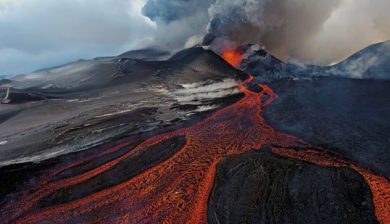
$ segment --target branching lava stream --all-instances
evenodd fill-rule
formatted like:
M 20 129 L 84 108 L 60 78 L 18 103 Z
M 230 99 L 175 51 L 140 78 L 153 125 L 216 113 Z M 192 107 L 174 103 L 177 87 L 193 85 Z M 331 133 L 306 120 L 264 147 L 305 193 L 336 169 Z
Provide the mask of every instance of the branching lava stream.
M 149 138 L 127 153 L 93 169 L 77 175 L 58 180 L 51 179 L 62 171 L 94 158 L 88 158 L 51 171 L 42 177 L 37 187 L 22 193 L 18 200 L 5 205 L 0 209 L 8 213 L 4 223 L 60 223 L 71 222 L 94 223 L 207 223 L 207 201 L 213 185 L 217 165 L 224 157 L 247 152 L 251 150 L 258 150 L 267 145 L 279 145 L 272 150 L 276 154 L 303 160 L 323 166 L 350 167 L 362 174 L 371 188 L 373 194 L 377 217 L 383 223 L 389 223 L 389 182 L 384 178 L 376 175 L 353 164 L 330 158 L 320 153 L 290 150 L 292 146 L 309 147 L 305 142 L 293 136 L 278 132 L 266 123 L 262 115 L 262 108 L 276 99 L 276 95 L 267 85 L 260 85 L 262 91 L 258 93 L 250 91 L 245 86 L 253 80 L 251 79 L 237 85 L 245 95 L 239 102 L 217 111 L 204 120 L 190 127 L 181 129 Z M 175 136 L 185 136 L 186 142 L 184 146 L 170 158 L 124 182 L 81 198 L 64 203 L 43 207 L 38 206 L 39 201 L 58 190 L 84 182 L 109 170 L 117 164 L 142 150 Z M 128 142 L 107 150 L 107 154 L 124 147 L 132 143 Z M 236 66 L 236 58 L 231 63 Z

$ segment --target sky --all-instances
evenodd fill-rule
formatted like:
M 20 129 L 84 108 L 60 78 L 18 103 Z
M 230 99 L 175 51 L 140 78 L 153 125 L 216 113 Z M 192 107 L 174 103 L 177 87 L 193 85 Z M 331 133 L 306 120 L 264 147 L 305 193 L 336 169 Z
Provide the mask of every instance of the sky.
M 58 65 L 81 59 L 117 55 L 129 50 L 153 46 L 175 51 L 196 44 L 205 43 L 215 46 L 226 44 L 238 45 L 248 43 L 257 43 L 276 56 L 286 61 L 297 61 L 322 65 L 334 63 L 371 44 L 390 39 L 390 0 L 330 0 L 324 1 L 302 0 L 54 0 L 0 0 L 0 76 L 27 73 L 40 69 Z

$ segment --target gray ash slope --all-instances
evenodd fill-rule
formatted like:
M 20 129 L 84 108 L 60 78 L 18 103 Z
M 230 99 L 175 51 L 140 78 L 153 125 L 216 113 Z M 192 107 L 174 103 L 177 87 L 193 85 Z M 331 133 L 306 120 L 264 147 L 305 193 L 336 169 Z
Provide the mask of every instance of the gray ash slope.
M 199 47 L 195 47 L 178 53 L 167 60 L 148 60 L 134 59 L 126 57 L 102 58 L 80 61 L 62 66 L 25 75 L 21 75 L 2 81 L 1 87 L 3 98 L 0 108 L 0 166 L 31 161 L 35 162 L 72 152 L 91 148 L 104 143 L 119 136 L 144 133 L 164 127 L 178 124 L 182 121 L 187 121 L 236 101 L 241 98 L 241 93 L 236 86 L 236 80 L 244 79 L 248 76 L 233 68 L 217 55 L 211 51 Z M 143 57 L 147 57 L 150 51 L 145 51 Z M 134 54 L 139 56 L 140 52 Z
M 152 60 L 159 60 L 168 58 L 171 54 L 169 51 L 160 49 L 151 48 L 148 48 L 144 49 L 128 51 L 117 56 L 117 58 L 124 59 L 133 59 Z

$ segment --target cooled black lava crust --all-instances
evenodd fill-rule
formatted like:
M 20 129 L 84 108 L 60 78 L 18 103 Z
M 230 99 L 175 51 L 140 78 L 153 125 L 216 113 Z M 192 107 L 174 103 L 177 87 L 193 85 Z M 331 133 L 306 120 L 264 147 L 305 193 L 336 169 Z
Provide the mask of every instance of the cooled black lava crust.
M 377 223 L 374 213 L 370 190 L 361 175 L 348 168 L 326 168 L 290 159 L 283 158 L 267 152 L 255 152 L 231 157 L 226 159 L 218 165 L 215 184 L 209 199 L 208 210 L 208 220 L 210 224 L 217 223 L 281 223 L 285 224 L 320 223 L 324 224 L 345 223 Z

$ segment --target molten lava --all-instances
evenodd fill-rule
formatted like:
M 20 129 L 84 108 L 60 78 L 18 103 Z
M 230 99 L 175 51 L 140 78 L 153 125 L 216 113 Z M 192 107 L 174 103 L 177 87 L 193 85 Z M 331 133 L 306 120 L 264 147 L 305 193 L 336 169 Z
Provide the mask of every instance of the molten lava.
M 281 147 L 272 151 L 277 154 L 311 162 L 324 166 L 345 166 L 352 167 L 363 175 L 369 184 L 373 193 L 376 211 L 379 220 L 383 223 L 388 223 L 389 205 L 389 182 L 384 178 L 377 176 L 370 172 L 349 163 L 332 159 L 320 153 L 314 153 L 303 151 L 298 152 L 288 149 L 294 146 L 305 147 L 309 145 L 293 136 L 278 132 L 266 123 L 262 115 L 262 109 L 276 99 L 277 95 L 267 85 L 259 85 L 262 91 L 258 93 L 252 92 L 245 87 L 246 82 L 250 82 L 252 78 L 238 85 L 245 95 L 239 102 L 219 110 L 204 120 L 192 126 L 152 137 L 146 140 L 128 152 L 108 162 L 83 173 L 59 180 L 53 179 L 58 173 L 97 158 L 114 152 L 131 144 L 131 142 L 121 144 L 102 153 L 49 171 L 42 176 L 38 185 L 21 193 L 17 201 L 10 202 L 0 209 L 6 213 L 6 217 L 1 217 L 4 223 L 62 223 L 71 222 L 106 223 L 207 223 L 207 201 L 214 182 L 217 164 L 225 157 L 254 150 L 258 150 L 267 145 L 277 145 Z M 51 194 L 64 188 L 82 183 L 112 169 L 119 163 L 132 156 L 141 150 L 160 143 L 175 136 L 186 136 L 186 144 L 175 154 L 167 160 L 123 182 L 78 199 L 63 203 L 44 207 L 39 206 L 39 202 Z M 224 58 L 235 67 L 239 65 L 242 55 L 236 52 L 225 51 Z
M 238 86 L 246 96 L 240 101 L 216 112 L 206 119 L 193 126 L 153 137 L 145 141 L 126 154 L 96 168 L 81 174 L 61 180 L 51 181 L 52 177 L 58 173 L 71 167 L 67 164 L 65 168 L 56 169 L 43 178 L 40 186 L 31 193 L 27 193 L 15 204 L 8 205 L 4 210 L 10 211 L 7 221 L 16 221 L 23 223 L 45 222 L 49 223 L 53 221 L 62 222 L 79 219 L 94 223 L 98 222 L 131 223 L 155 223 L 163 220 L 169 223 L 207 223 L 207 200 L 213 185 L 217 164 L 226 156 L 248 152 L 253 149 L 259 149 L 266 145 L 273 144 L 288 146 L 302 144 L 300 140 L 292 136 L 276 132 L 271 126 L 267 125 L 261 115 L 262 107 L 273 101 L 276 97 L 270 88 L 263 88 L 263 92 L 255 93 L 250 91 L 244 87 L 245 82 Z M 159 143 L 174 136 L 186 135 L 186 143 L 179 152 L 169 159 L 127 181 L 80 199 L 58 205 L 41 208 L 36 204 L 50 194 L 66 187 L 86 181 L 110 169 L 121 161 L 131 156 L 140 150 Z M 267 100 L 262 104 L 262 98 L 267 95 Z M 107 149 L 112 151 L 125 146 L 123 144 L 115 149 Z
M 242 53 L 237 50 L 229 49 L 227 49 L 222 52 L 222 56 L 225 60 L 226 61 L 231 65 L 237 69 L 241 62 L 243 57 L 243 53 Z

